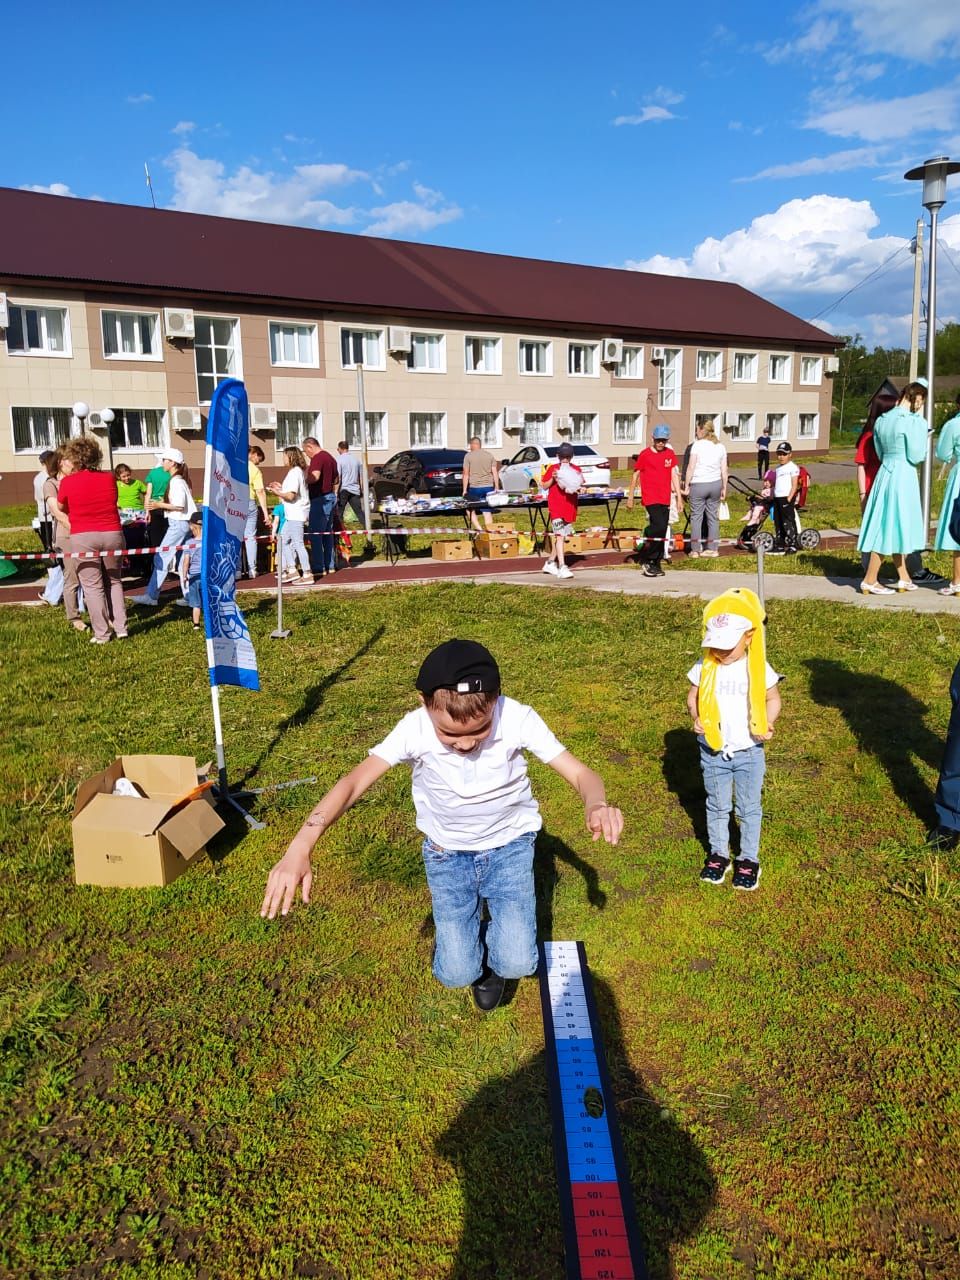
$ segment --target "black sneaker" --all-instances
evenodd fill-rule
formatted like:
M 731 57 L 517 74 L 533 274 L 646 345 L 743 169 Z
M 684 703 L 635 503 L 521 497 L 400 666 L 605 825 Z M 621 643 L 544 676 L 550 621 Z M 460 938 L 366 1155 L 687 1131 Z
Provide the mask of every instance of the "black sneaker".
M 751 891 L 756 888 L 761 872 L 759 864 L 755 861 L 743 859 L 737 859 L 734 864 L 733 887 L 742 890 Z
M 947 581 L 944 577 L 924 567 L 916 575 L 911 575 L 912 581 L 920 585 L 930 585 Z
M 946 827 L 939 826 L 928 834 L 926 845 L 937 852 L 949 852 L 955 849 L 960 841 L 960 831 Z
M 656 567 L 649 563 L 645 563 L 641 566 L 643 575 L 649 577 L 658 577 L 660 574 Z
M 710 853 L 706 858 L 699 877 L 702 882 L 713 884 L 722 884 L 730 868 L 730 859 L 722 855 Z
M 505 987 L 505 979 L 490 969 L 485 969 L 484 974 L 472 984 L 472 993 L 474 1002 L 477 1008 L 484 1012 L 490 1012 L 498 1006 L 503 996 Z

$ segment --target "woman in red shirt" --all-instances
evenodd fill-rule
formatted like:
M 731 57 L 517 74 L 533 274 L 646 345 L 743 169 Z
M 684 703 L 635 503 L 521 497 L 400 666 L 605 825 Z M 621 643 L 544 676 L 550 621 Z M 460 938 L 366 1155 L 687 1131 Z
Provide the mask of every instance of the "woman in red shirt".
M 69 440 L 63 447 L 63 456 L 73 464 L 73 471 L 61 481 L 57 501 L 69 518 L 71 547 L 74 552 L 122 552 L 125 548 L 117 504 L 117 484 L 113 473 L 101 471 L 102 451 L 96 440 L 86 435 Z M 110 641 L 112 630 L 119 640 L 127 637 L 127 619 L 121 577 L 121 556 L 117 554 L 105 556 L 96 554 L 91 558 L 78 561 L 78 572 L 94 633 L 90 643 L 103 645 Z

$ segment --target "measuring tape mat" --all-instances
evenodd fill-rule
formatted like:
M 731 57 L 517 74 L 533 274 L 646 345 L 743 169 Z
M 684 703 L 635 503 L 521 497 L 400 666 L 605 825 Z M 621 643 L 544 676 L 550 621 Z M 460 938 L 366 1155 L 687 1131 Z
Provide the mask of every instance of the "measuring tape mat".
M 555 1157 L 564 1229 L 567 1280 L 647 1280 L 647 1272 L 639 1236 L 626 1162 L 605 1058 L 599 1022 L 583 943 L 570 941 L 541 943 L 539 974 Z

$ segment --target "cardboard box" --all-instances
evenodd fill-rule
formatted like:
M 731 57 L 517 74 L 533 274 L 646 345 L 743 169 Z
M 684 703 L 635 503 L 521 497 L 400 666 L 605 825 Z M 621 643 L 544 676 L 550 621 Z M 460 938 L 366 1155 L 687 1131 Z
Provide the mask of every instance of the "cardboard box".
M 616 548 L 622 552 L 633 553 L 645 540 L 643 531 L 637 530 L 618 529 L 616 532 L 615 543 Z
M 565 554 L 573 554 L 577 555 L 604 549 L 605 534 L 588 531 L 584 531 L 565 537 L 564 542 L 564 548 Z M 548 553 L 552 546 L 552 534 L 547 539 Z
M 478 555 L 482 558 L 497 559 L 519 557 L 519 539 L 515 534 L 502 536 L 483 533 L 477 536 L 476 541 Z
M 193 800 L 186 800 L 201 780 L 193 757 L 158 755 L 119 756 L 106 770 L 82 782 L 78 789 L 72 822 L 76 883 L 118 887 L 166 886 L 196 861 L 210 839 L 226 826 L 215 810 L 209 790 Z M 141 797 L 112 795 L 117 779 L 126 777 L 144 793 Z
M 501 521 L 493 524 L 490 532 L 494 534 L 509 536 L 516 535 L 517 531 L 515 523 L 508 521 L 505 522 Z
M 458 540 L 440 541 L 432 544 L 432 559 L 440 561 L 459 561 L 470 560 L 473 556 L 473 545 L 471 539 L 462 539 Z

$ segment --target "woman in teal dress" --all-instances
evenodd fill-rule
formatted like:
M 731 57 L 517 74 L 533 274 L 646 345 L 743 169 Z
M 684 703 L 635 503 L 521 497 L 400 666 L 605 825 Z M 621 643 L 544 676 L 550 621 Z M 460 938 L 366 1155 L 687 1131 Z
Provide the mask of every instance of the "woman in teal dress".
M 927 456 L 927 425 L 922 413 L 926 397 L 926 387 L 914 381 L 906 387 L 897 406 L 876 420 L 873 439 L 880 466 L 868 496 L 862 519 L 858 548 L 871 554 L 860 589 L 867 594 L 892 594 L 892 589 L 879 585 L 877 578 L 883 557 L 892 556 L 898 576 L 897 590 L 916 590 L 906 568 L 905 556 L 924 547 L 926 542 L 916 468 Z
M 960 411 L 944 424 L 938 439 L 936 456 L 939 461 L 953 463 L 949 474 L 934 542 L 934 550 L 950 550 L 953 554 L 953 568 L 951 582 L 939 592 L 944 595 L 960 595 L 960 545 L 949 533 L 949 524 L 956 500 L 960 492 Z M 960 407 L 960 393 L 955 403 Z

